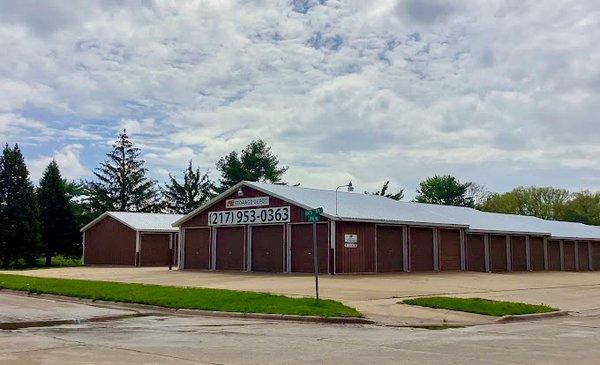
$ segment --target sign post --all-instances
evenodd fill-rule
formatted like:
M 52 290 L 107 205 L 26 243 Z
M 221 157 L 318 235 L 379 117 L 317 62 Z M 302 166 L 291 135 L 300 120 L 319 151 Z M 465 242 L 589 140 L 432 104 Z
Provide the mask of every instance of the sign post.
M 309 210 L 305 210 L 304 215 L 307 221 L 312 222 L 313 250 L 313 260 L 315 280 L 315 286 L 316 302 L 319 302 L 318 274 L 319 270 L 318 269 L 317 244 L 317 234 L 316 223 L 320 221 L 321 215 L 324 209 L 320 208 Z

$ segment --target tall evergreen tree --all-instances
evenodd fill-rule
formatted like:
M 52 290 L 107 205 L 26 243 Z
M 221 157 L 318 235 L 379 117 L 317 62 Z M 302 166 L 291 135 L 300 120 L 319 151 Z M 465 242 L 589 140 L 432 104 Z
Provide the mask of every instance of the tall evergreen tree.
M 59 168 L 57 163 L 53 160 L 47 167 L 40 181 L 40 185 L 38 191 L 38 199 L 40 211 L 40 220 L 42 224 L 42 244 L 45 261 L 46 266 L 50 266 L 53 255 L 60 254 L 66 256 L 75 257 L 80 254 L 80 236 L 74 214 L 65 191 L 65 182 L 61 177 Z
M 167 184 L 164 193 L 167 208 L 170 213 L 186 214 L 199 207 L 215 195 L 213 183 L 210 180 L 207 173 L 202 174 L 198 168 L 194 170 L 191 160 L 187 168 L 183 173 L 183 182 L 179 183 L 176 178 L 169 174 L 170 183 Z
M 19 260 L 24 260 L 27 265 L 33 266 L 39 252 L 40 244 L 40 226 L 38 220 L 39 215 L 34 188 L 29 178 L 29 174 L 22 154 L 17 144 L 11 149 L 6 145 L 0 158 L 0 263 L 5 269 Z
M 107 154 L 108 160 L 102 162 L 100 167 L 94 170 L 97 181 L 88 182 L 88 199 L 91 209 L 97 213 L 108 211 L 129 211 L 152 212 L 161 211 L 160 196 L 156 182 L 145 177 L 148 169 L 144 167 L 145 161 L 140 159 L 140 152 L 139 148 L 134 147 L 125 130 L 122 131 L 113 145 L 113 150 Z
M 87 195 L 86 182 L 84 181 L 77 182 L 64 180 L 65 193 L 75 217 L 77 223 L 77 227 L 81 228 L 98 216 L 91 208 L 87 201 Z
M 287 171 L 288 167 L 279 167 L 279 161 L 277 156 L 272 154 L 269 146 L 262 140 L 252 141 L 239 155 L 235 150 L 223 157 L 217 163 L 217 169 L 220 171 L 222 176 L 218 190 L 222 192 L 239 182 L 244 180 L 251 181 L 265 181 L 275 183 L 281 182 L 281 176 Z

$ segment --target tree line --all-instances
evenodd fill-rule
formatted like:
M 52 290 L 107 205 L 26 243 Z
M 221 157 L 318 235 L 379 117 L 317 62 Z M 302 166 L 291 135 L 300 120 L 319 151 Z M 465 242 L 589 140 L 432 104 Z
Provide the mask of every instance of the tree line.
M 263 140 L 253 141 L 239 152 L 233 151 L 218 160 L 215 166 L 221 175 L 218 181 L 211 181 L 208 171 L 202 171 L 190 162 L 179 178 L 170 174 L 164 186 L 147 176 L 148 170 L 139 150 L 132 142 L 125 130 L 119 134 L 105 160 L 93 171 L 93 179 L 85 181 L 68 181 L 62 177 L 57 163 L 53 161 L 47 166 L 37 187 L 32 184 L 22 153 L 18 146 L 5 146 L 0 157 L 0 264 L 3 268 L 14 266 L 34 266 L 41 257 L 46 265 L 52 265 L 52 256 L 81 257 L 81 236 L 79 229 L 106 211 L 160 212 L 186 214 L 242 180 L 282 183 L 282 176 L 289 167 L 280 166 L 278 158 Z M 600 225 L 600 192 L 581 191 L 575 192 L 549 187 L 519 187 L 507 193 L 491 193 L 483 186 L 470 182 L 462 182 L 450 175 L 430 177 L 420 182 L 414 202 L 472 207 L 484 211 L 536 216 L 545 219 L 561 220 Z M 404 189 L 390 193 L 388 180 L 378 191 L 364 193 L 400 200 L 404 198 Z

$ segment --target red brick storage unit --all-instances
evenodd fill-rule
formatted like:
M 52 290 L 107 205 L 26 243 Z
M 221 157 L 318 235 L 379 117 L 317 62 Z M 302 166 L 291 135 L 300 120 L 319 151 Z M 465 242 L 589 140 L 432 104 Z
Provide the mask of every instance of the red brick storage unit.
M 305 212 L 318 208 L 324 209 L 316 226 L 318 270 L 322 273 L 386 273 L 458 270 L 502 272 L 507 271 L 548 270 L 600 268 L 600 260 L 600 229 L 575 223 L 548 221 L 532 217 L 482 212 L 469 208 L 396 201 L 384 196 L 253 182 L 241 182 L 172 224 L 179 230 L 179 269 L 247 271 L 278 273 L 312 273 L 314 269 L 313 226 L 305 217 Z M 591 251 L 581 242 L 591 242 Z M 152 253 L 153 260 L 158 260 L 161 255 Z
M 177 264 L 177 241 L 178 231 L 171 226 L 181 215 L 124 212 L 106 212 L 80 230 L 83 232 L 83 264 L 88 265 L 117 265 L 140 266 L 166 266 L 170 264 Z

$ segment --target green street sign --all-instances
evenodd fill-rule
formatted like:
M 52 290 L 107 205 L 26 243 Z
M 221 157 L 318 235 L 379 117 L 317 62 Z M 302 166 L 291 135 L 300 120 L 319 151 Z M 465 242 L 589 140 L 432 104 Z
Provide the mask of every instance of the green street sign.
M 321 213 L 323 212 L 323 208 L 315 208 L 317 209 L 307 210 L 304 212 L 304 216 L 307 221 L 314 223 L 320 221 Z

